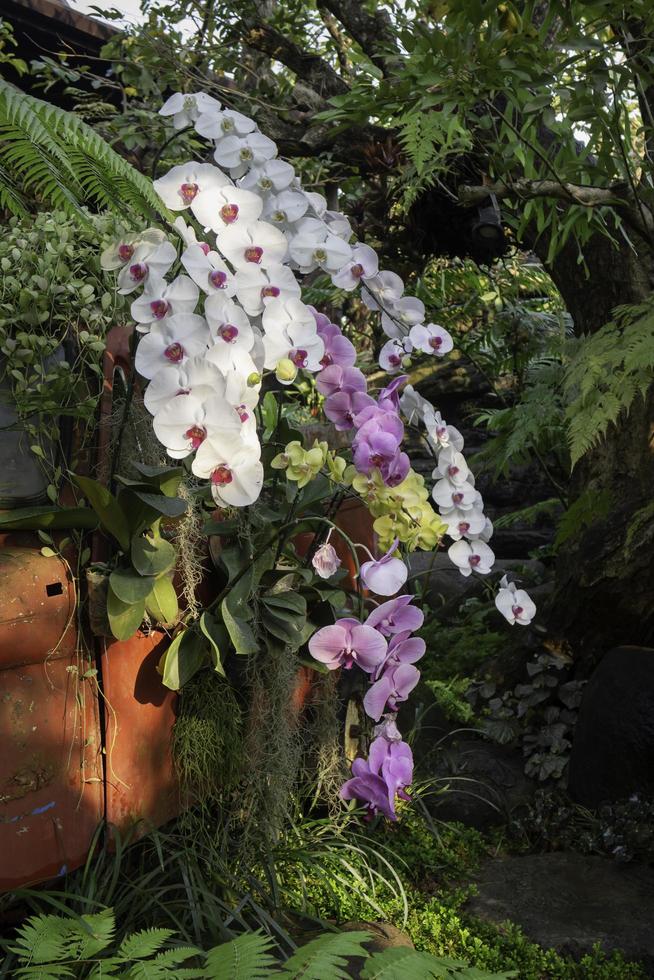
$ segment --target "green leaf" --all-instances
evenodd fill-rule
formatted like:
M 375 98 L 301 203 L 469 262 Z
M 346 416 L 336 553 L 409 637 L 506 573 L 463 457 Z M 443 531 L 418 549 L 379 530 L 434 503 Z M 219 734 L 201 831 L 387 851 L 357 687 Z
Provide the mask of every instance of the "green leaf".
M 185 513 L 187 506 L 186 501 L 176 497 L 163 496 L 163 494 L 147 493 L 135 489 L 132 493 L 137 497 L 145 504 L 164 516 L 171 517 L 178 517 Z
M 253 631 L 246 620 L 232 612 L 229 607 L 229 602 L 230 596 L 227 596 L 221 604 L 221 610 L 225 626 L 228 632 L 236 653 L 240 655 L 247 655 L 255 653 L 259 648 L 258 644 Z
M 222 663 L 221 646 L 225 647 L 228 639 L 227 631 L 224 625 L 218 621 L 216 617 L 210 612 L 204 612 L 200 618 L 200 629 L 209 642 L 213 662 L 215 671 L 225 677 L 225 672 Z
M 162 928 L 152 928 L 132 933 L 123 940 L 118 951 L 119 955 L 128 960 L 144 959 L 150 957 L 162 947 L 166 941 L 174 935 L 173 930 Z
M 145 603 L 144 599 L 131 603 L 126 603 L 119 599 L 113 591 L 110 583 L 107 598 L 107 612 L 112 632 L 117 639 L 123 641 L 128 639 L 136 633 L 140 626 L 145 614 Z
M 265 980 L 275 973 L 274 968 L 278 963 L 269 951 L 273 945 L 272 939 L 258 932 L 242 935 L 209 951 L 206 960 L 206 980 Z M 325 976 L 320 980 L 326 980 Z
M 131 551 L 130 551 L 132 563 L 139 574 L 143 576 L 159 576 L 173 569 L 176 562 L 176 553 L 172 544 L 160 538 L 137 537 L 132 540 Z
M 145 476 L 152 485 L 158 488 L 161 493 L 169 497 L 175 497 L 183 478 L 183 470 L 180 466 L 175 467 L 163 466 L 150 466 L 139 461 L 135 461 L 131 464 L 141 475 Z
M 152 579 L 140 575 L 131 569 L 115 569 L 110 576 L 110 585 L 115 596 L 123 603 L 132 604 L 145 599 L 152 587 Z
M 207 640 L 192 629 L 186 629 L 175 637 L 160 661 L 159 670 L 162 675 L 163 684 L 172 690 L 180 690 L 206 662 L 207 650 Z
M 288 613 L 300 617 L 305 618 L 307 613 L 307 607 L 305 597 L 297 592 L 288 591 L 279 593 L 267 594 L 262 597 L 262 603 L 274 613 L 281 615 Z
M 85 495 L 98 517 L 103 528 L 111 534 L 118 542 L 121 548 L 125 552 L 129 551 L 130 537 L 129 526 L 127 518 L 119 503 L 102 484 L 89 478 L 73 474 L 72 478 L 75 483 Z
M 347 980 L 351 975 L 348 966 L 348 957 L 367 957 L 368 953 L 363 944 L 372 938 L 365 932 L 351 931 L 353 932 L 325 934 L 299 948 L 284 964 L 282 975 L 305 980 Z
M 179 613 L 178 599 L 172 582 L 167 576 L 162 576 L 153 580 L 150 580 L 152 587 L 145 599 L 146 610 L 157 622 L 171 625 L 177 620 Z

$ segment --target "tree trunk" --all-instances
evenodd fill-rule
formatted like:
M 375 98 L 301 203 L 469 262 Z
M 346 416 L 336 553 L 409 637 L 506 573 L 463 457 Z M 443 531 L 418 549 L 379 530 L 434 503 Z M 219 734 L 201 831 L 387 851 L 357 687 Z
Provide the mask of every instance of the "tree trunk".
M 654 638 L 654 387 L 645 399 L 639 397 L 608 432 L 601 444 L 578 463 L 571 477 L 571 497 L 573 501 L 588 491 L 608 492 L 612 502 L 606 517 L 592 516 L 589 524 L 564 545 L 557 563 L 555 599 L 551 614 L 551 626 L 555 633 L 569 641 L 580 656 L 592 662 L 615 644 L 650 643 Z M 654 288 L 654 266 L 651 250 L 643 244 L 637 255 L 625 246 L 618 251 L 607 238 L 595 236 L 584 249 L 589 277 L 577 263 L 576 245 L 567 245 L 548 270 L 562 295 L 578 333 L 593 333 L 609 320 L 616 305 L 642 303 Z

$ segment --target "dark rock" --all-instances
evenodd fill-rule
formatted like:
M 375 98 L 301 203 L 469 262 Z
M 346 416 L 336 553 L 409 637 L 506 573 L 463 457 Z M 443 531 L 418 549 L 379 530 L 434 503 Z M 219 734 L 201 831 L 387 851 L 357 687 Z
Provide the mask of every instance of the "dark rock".
M 654 905 L 654 871 L 650 868 L 620 865 L 601 857 L 559 853 L 506 857 L 489 862 L 475 881 L 480 892 L 469 903 L 468 910 L 480 918 L 498 924 L 510 920 L 521 926 L 528 938 L 546 948 L 551 948 L 577 959 L 590 952 L 597 942 L 607 952 L 620 949 L 628 959 L 641 960 L 650 970 L 654 963 L 654 931 L 652 927 L 652 909 Z
M 442 795 L 431 797 L 430 808 L 437 818 L 448 821 L 457 821 L 481 830 L 506 823 L 515 808 L 525 804 L 533 797 L 536 786 L 524 773 L 524 760 L 520 750 L 475 738 L 470 737 L 449 743 L 444 740 L 435 765 L 434 773 L 444 791 Z
M 363 945 L 372 954 L 391 948 L 403 947 L 414 949 L 414 944 L 408 935 L 390 923 L 380 922 L 352 921 L 339 926 L 340 931 L 362 931 L 371 934 L 371 939 Z M 360 977 L 361 972 L 365 965 L 365 960 L 358 958 L 350 958 L 348 962 L 347 975 L 354 980 Z
M 431 608 L 440 615 L 447 615 L 454 610 L 466 599 L 483 594 L 485 580 L 483 576 L 473 575 L 464 578 L 445 553 L 416 552 L 409 557 L 410 576 L 420 576 L 419 581 L 426 590 L 426 594 Z M 537 560 L 505 559 L 495 561 L 493 581 L 510 571 L 524 588 L 539 580 L 545 575 L 545 566 Z
M 574 800 L 592 808 L 603 802 L 625 798 L 636 792 L 654 796 L 654 648 L 624 646 L 613 649 L 606 655 L 592 675 L 585 689 L 575 730 L 569 769 L 569 791 Z

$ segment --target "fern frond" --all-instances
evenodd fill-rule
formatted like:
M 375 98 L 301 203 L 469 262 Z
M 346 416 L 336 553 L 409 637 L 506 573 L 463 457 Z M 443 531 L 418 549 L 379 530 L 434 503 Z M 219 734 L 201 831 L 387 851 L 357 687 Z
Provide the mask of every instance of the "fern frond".
M 67 213 L 86 220 L 82 208 L 84 204 L 107 208 L 122 214 L 127 210 L 150 221 L 160 215 L 172 222 L 172 216 L 164 207 L 154 190 L 151 182 L 118 154 L 112 147 L 78 116 L 20 91 L 0 78 L 0 204 L 14 214 L 25 214 L 25 196 L 34 196 Z
M 207 980 L 223 980 L 228 977 L 232 980 L 266 980 L 277 962 L 269 951 L 273 944 L 271 940 L 259 932 L 242 935 L 209 951 L 207 955 L 205 974 Z
M 151 956 L 160 949 L 167 940 L 174 934 L 172 930 L 161 928 L 151 928 L 142 930 L 131 934 L 124 939 L 119 947 L 118 954 L 128 960 L 144 959 Z
M 324 980 L 328 977 L 332 980 L 345 980 L 352 975 L 348 970 L 348 957 L 367 957 L 368 953 L 363 944 L 371 939 L 369 933 L 354 931 L 323 935 L 299 948 L 286 962 L 281 975 L 299 980 Z

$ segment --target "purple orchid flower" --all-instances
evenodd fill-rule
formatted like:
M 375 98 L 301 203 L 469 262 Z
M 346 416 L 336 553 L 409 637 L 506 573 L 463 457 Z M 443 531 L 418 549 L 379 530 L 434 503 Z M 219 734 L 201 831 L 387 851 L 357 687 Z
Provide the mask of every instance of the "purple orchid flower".
M 388 713 L 383 715 L 380 723 L 375 726 L 373 734 L 375 738 L 383 738 L 390 742 L 397 742 L 402 741 L 402 736 L 396 724 L 396 716 L 392 713 Z
M 344 800 L 357 799 L 367 804 L 367 819 L 372 819 L 377 813 L 381 813 L 389 819 L 394 821 L 398 819 L 395 810 L 395 797 L 410 800 L 404 789 L 410 784 L 413 776 L 413 760 L 410 747 L 402 741 L 389 741 L 380 736 L 371 743 L 367 761 L 361 758 L 355 759 L 352 765 L 353 777 L 344 784 L 339 793 Z
M 411 604 L 413 597 L 409 595 L 402 595 L 383 603 L 371 612 L 366 621 L 367 626 L 373 627 L 386 636 L 401 633 L 405 631 L 413 632 L 421 627 L 424 621 L 424 615 L 422 611 Z
M 378 405 L 386 411 L 392 411 L 399 415 L 400 409 L 400 402 L 399 389 L 408 379 L 408 375 L 400 375 L 391 381 L 380 393 L 378 397 Z
M 376 560 L 372 559 L 362 564 L 360 570 L 360 577 L 365 587 L 377 595 L 390 596 L 395 595 L 405 583 L 408 576 L 408 570 L 406 564 L 399 558 L 393 556 L 400 540 L 396 538 L 385 555 Z
M 353 443 L 354 453 L 353 458 L 354 464 L 358 472 L 368 474 L 376 467 L 382 472 L 385 467 L 389 468 L 399 454 L 398 440 L 390 433 L 378 429 L 369 431 L 365 438 L 356 438 Z
M 324 368 L 315 378 L 317 390 L 323 395 L 328 396 L 340 391 L 365 391 L 367 386 L 365 377 L 361 371 L 354 367 L 345 367 L 335 363 Z
M 317 323 L 317 334 L 323 340 L 325 351 L 320 363 L 325 368 L 334 364 L 344 367 L 352 367 L 356 360 L 356 351 L 352 343 L 342 333 L 337 325 L 327 321 L 327 323 Z
M 394 435 L 399 446 L 404 436 L 404 425 L 396 413 L 379 407 L 374 401 L 365 407 L 358 413 L 355 419 L 355 425 L 358 430 L 357 438 L 363 438 L 375 431 L 383 431 Z
M 424 656 L 426 649 L 425 641 L 418 637 L 412 637 L 410 631 L 406 630 L 393 636 L 389 641 L 386 659 L 376 669 L 372 676 L 373 681 L 379 680 L 382 675 L 403 663 L 408 664 L 414 663 Z
M 338 391 L 326 398 L 323 408 L 326 417 L 333 422 L 337 430 L 342 431 L 354 428 L 354 417 L 363 409 L 370 404 L 374 404 L 374 400 L 363 391 Z
M 378 722 L 385 710 L 397 711 L 399 703 L 406 701 L 410 693 L 416 686 L 420 678 L 420 671 L 410 663 L 400 663 L 399 665 L 386 670 L 381 677 L 368 688 L 363 700 L 363 706 L 366 713 L 369 717 Z
M 380 469 L 382 479 L 387 486 L 392 487 L 398 486 L 405 479 L 409 472 L 410 468 L 410 461 L 408 455 L 403 452 L 398 452 L 394 458 L 386 465 Z
M 387 656 L 387 643 L 379 631 L 352 618 L 342 618 L 332 625 L 324 627 L 316 632 L 309 641 L 309 650 L 312 656 L 332 670 L 342 667 L 349 669 L 355 664 L 367 673 L 372 673 Z

